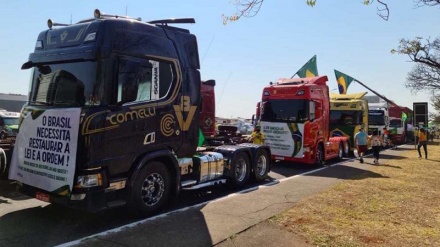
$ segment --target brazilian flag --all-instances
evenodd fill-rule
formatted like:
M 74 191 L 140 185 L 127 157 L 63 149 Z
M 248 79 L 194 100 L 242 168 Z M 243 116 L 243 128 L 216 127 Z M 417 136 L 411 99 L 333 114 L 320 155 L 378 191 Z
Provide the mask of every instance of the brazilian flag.
M 316 55 L 314 55 L 304 66 L 300 68 L 296 74 L 297 75 L 301 78 L 305 78 L 318 76 L 317 61 Z
M 404 122 L 406 122 L 407 118 L 407 116 L 405 112 L 402 112 L 401 120 Z
M 355 79 L 339 71 L 335 70 L 334 69 L 339 91 L 340 94 L 346 94 L 347 92 L 347 90 L 352 81 L 355 80 Z

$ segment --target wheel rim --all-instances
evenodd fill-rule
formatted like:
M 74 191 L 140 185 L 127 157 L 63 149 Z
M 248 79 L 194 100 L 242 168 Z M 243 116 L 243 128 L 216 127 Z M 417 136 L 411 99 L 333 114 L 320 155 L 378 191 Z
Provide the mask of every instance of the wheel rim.
M 343 149 L 342 145 L 339 145 L 339 158 L 342 158 L 343 156 Z
M 241 182 L 242 181 L 245 179 L 246 175 L 246 167 L 247 165 L 244 159 L 240 159 L 237 163 L 235 167 L 235 176 L 237 180 Z
M 159 201 L 162 197 L 163 193 L 165 189 L 165 184 L 163 178 L 160 174 L 156 173 L 152 173 L 145 179 L 142 185 L 141 192 L 142 201 L 148 206 L 152 206 L 159 202 Z
M 267 168 L 267 160 L 265 156 L 264 155 L 260 155 L 262 156 L 259 156 L 257 163 L 257 168 L 256 166 L 257 174 L 260 176 L 264 176 Z

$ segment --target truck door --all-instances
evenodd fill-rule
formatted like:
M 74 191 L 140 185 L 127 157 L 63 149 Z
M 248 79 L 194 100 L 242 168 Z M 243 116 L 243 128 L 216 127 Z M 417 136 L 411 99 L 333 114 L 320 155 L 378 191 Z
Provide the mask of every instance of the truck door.
M 181 141 L 179 136 L 174 134 L 174 129 L 175 121 L 161 120 L 172 111 L 172 97 L 177 98 L 178 91 L 173 93 L 172 86 L 176 82 L 176 78 L 172 63 L 161 59 L 145 57 L 118 56 L 114 65 L 114 77 L 113 90 L 115 106 L 111 107 L 107 115 L 108 130 L 105 133 L 105 147 L 103 157 L 112 157 L 112 162 L 119 162 L 118 169 L 126 169 L 132 164 L 133 160 L 141 154 L 153 150 L 163 148 L 167 142 L 180 144 Z

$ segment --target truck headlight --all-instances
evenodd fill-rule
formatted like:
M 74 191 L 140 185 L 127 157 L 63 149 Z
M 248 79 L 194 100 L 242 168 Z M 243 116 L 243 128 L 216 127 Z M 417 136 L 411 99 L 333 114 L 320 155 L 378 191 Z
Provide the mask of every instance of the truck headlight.
M 310 147 L 308 146 L 304 146 L 303 148 L 303 152 L 310 152 Z
M 88 188 L 102 185 L 102 176 L 99 172 L 99 174 L 95 174 L 89 175 L 78 176 L 77 182 L 75 186 L 75 188 Z

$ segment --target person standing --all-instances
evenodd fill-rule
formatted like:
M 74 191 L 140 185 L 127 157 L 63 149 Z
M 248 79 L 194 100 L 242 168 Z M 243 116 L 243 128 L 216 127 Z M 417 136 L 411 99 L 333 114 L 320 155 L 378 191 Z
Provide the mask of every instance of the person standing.
M 363 163 L 363 158 L 364 154 L 367 150 L 367 140 L 368 136 L 364 131 L 363 127 L 361 127 L 354 137 L 355 146 L 358 151 L 360 163 Z
M 425 155 L 425 159 L 427 159 L 427 132 L 424 128 L 420 128 L 418 136 L 418 144 L 417 148 L 418 150 L 419 158 L 422 158 L 420 148 L 422 145 L 424 150 Z
M 252 134 L 251 135 L 251 142 L 252 140 L 254 144 L 264 144 L 265 136 L 260 130 L 260 126 L 257 125 L 254 130 Z
M 389 132 L 385 126 L 383 129 L 382 135 L 385 145 L 388 146 L 390 145 L 390 137 Z
M 379 160 L 380 156 L 379 155 L 381 148 L 381 146 L 385 145 L 385 144 L 382 137 L 379 135 L 377 130 L 375 130 L 372 132 L 371 143 L 373 151 L 374 163 L 375 164 L 379 164 Z

